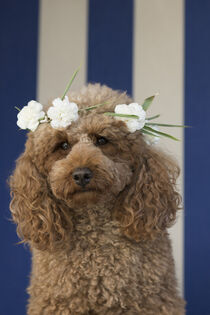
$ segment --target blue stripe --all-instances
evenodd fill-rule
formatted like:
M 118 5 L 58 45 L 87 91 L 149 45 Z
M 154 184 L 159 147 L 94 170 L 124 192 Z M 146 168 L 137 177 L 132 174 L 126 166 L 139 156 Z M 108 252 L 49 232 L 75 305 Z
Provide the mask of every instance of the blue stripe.
M 210 41 L 209 33 L 210 27 L 210 0 L 186 0 L 185 33 L 186 42 L 185 65 L 185 124 L 190 125 L 193 127 L 185 131 L 185 294 L 187 302 L 187 314 L 192 315 L 210 315 L 210 211 L 210 203 L 209 199 L 210 191 L 210 141 L 209 139 L 210 125 Z
M 1 113 L 1 162 L 0 166 L 1 194 L 1 217 L 0 224 L 1 242 L 0 277 L 1 281 L 0 294 L 1 298 L 0 307 L 0 314 L 5 315 L 21 315 L 26 313 L 26 290 L 30 266 L 30 259 L 29 254 L 24 247 L 16 244 L 18 240 L 15 227 L 9 220 L 10 216 L 9 209 L 9 190 L 7 186 L 6 181 L 14 166 L 14 161 L 20 153 L 24 149 L 25 135 L 24 131 L 19 131 L 16 122 L 17 111 L 13 108 L 16 106 L 23 107 L 30 99 L 36 99 L 37 53 L 38 31 L 38 9 L 39 1 L 35 0 L 4 0 L 0 2 L 0 36 L 1 40 L 0 61 L 0 66 L 1 72 L 0 81 L 1 91 L 0 95 Z
M 89 27 L 88 58 L 88 82 L 99 82 L 107 85 L 115 89 L 127 90 L 129 94 L 132 94 L 132 61 L 133 39 L 133 0 L 89 0 Z

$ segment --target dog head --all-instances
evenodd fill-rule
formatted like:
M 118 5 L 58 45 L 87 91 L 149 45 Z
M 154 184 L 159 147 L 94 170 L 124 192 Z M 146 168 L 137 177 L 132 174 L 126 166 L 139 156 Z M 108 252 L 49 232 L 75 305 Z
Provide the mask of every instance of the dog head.
M 80 118 L 69 126 L 61 129 L 54 129 L 48 124 L 40 124 L 36 131 L 29 133 L 24 152 L 17 161 L 16 169 L 10 179 L 12 199 L 10 207 L 14 220 L 18 225 L 18 232 L 23 240 L 40 249 L 54 248 L 62 245 L 72 229 L 72 217 L 75 210 L 95 207 L 108 207 L 112 212 L 112 218 L 120 222 L 123 233 L 128 237 L 137 241 L 150 237 L 154 237 L 174 222 L 180 199 L 179 195 L 175 190 L 175 182 L 179 172 L 177 166 L 167 157 L 146 144 L 140 131 L 130 133 L 123 121 L 116 120 L 112 117 L 103 115 L 104 112 L 113 111 L 116 104 L 132 102 L 126 94 L 114 91 L 105 86 L 95 85 L 89 85 L 77 93 L 72 93 L 69 98 L 78 104 L 80 109 L 107 101 L 106 105 L 88 112 L 81 111 Z

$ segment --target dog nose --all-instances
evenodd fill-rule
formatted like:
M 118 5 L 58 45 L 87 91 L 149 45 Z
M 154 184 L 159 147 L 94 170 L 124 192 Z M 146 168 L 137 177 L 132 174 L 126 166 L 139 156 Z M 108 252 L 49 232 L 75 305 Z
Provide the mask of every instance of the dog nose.
M 88 168 L 78 168 L 73 171 L 72 176 L 76 184 L 80 186 L 85 187 L 90 181 L 93 175 L 91 170 Z

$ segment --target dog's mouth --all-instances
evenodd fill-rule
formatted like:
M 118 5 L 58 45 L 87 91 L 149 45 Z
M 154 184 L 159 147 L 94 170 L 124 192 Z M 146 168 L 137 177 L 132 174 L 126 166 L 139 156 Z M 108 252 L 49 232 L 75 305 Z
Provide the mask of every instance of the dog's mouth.
M 87 188 L 83 187 L 85 188 L 81 188 L 77 190 L 76 189 L 72 195 L 80 194 L 89 193 L 97 193 L 98 192 L 99 194 L 99 191 L 95 189 L 91 188 Z
M 82 188 L 78 188 L 74 190 L 66 201 L 70 204 L 70 206 L 76 209 L 79 208 L 83 208 L 89 206 L 95 205 L 103 201 L 104 197 L 104 194 L 100 191 L 98 189 L 85 187 L 84 188 L 80 187 Z

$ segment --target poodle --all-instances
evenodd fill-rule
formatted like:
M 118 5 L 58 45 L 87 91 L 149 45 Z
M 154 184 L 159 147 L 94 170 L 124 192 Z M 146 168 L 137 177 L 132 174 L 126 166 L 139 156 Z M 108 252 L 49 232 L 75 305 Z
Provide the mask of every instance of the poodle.
M 175 221 L 177 211 L 180 207 L 181 198 L 175 187 L 176 180 L 179 174 L 179 169 L 173 160 L 146 142 L 141 130 L 130 133 L 124 121 L 103 114 L 108 111 L 114 111 L 116 104 L 129 104 L 132 100 L 126 94 L 98 84 L 89 84 L 77 92 L 70 92 L 69 99 L 73 102 L 77 103 L 80 109 L 79 119 L 66 128 L 53 129 L 49 123 L 40 124 L 35 132 L 29 132 L 25 147 L 25 151 L 16 162 L 16 168 L 9 181 L 12 199 L 10 206 L 13 219 L 17 226 L 17 232 L 22 241 L 28 243 L 32 252 L 32 268 L 28 290 L 29 296 L 27 315 L 57 314 L 62 315 L 90 314 L 167 315 L 178 315 L 185 314 L 185 304 L 178 292 L 171 246 L 167 230 Z M 81 109 L 104 102 L 104 105 L 87 111 Z

